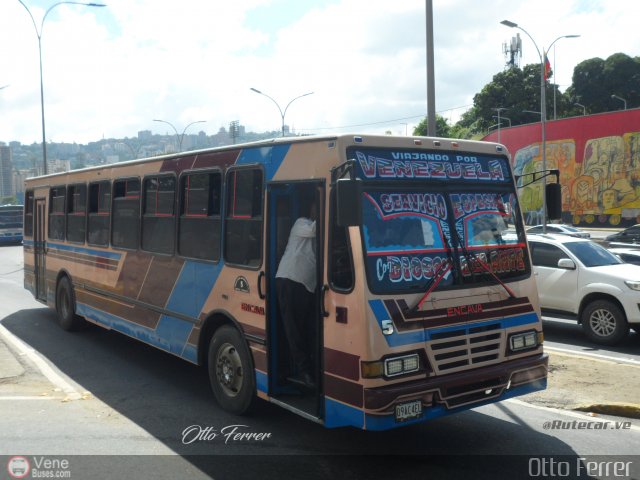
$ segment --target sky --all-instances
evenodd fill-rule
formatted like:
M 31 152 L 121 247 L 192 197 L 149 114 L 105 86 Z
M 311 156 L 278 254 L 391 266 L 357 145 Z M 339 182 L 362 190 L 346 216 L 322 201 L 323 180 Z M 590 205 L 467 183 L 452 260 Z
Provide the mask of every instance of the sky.
M 64 4 L 51 8 L 42 25 L 43 16 L 56 0 L 24 0 L 36 23 L 18 0 L 0 0 L 0 142 L 40 143 L 42 138 L 38 41 L 36 30 L 41 33 L 45 114 L 47 142 L 87 143 L 105 138 L 134 138 L 141 129 L 160 134 L 173 134 L 171 126 L 153 119 L 168 121 L 179 132 L 193 122 L 186 132 L 214 134 L 237 119 L 249 132 L 278 131 L 282 121 L 280 110 L 286 110 L 285 122 L 297 133 L 379 133 L 408 134 L 427 113 L 425 0 L 245 0 L 234 2 L 203 0 L 105 0 L 106 8 Z M 639 0 L 433 0 L 436 111 L 453 123 L 473 105 L 473 97 L 507 64 L 502 46 L 520 31 L 499 24 L 506 18 L 524 28 L 534 40 L 521 32 L 522 46 L 521 66 L 540 61 L 536 48 L 545 49 L 560 36 L 577 34 L 579 38 L 558 40 L 548 55 L 561 91 L 570 85 L 574 66 L 584 60 L 620 52 L 640 57 Z M 253 92 L 254 87 L 270 97 Z

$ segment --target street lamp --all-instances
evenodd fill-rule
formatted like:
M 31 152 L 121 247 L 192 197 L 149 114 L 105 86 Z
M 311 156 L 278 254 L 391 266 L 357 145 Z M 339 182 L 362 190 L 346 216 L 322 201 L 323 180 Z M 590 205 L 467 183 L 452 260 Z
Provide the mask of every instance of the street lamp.
M 66 4 L 78 5 L 90 7 L 105 7 L 107 4 L 78 2 L 72 1 L 63 1 L 54 4 L 47 9 L 43 17 L 40 26 L 39 30 L 37 26 L 35 20 L 28 7 L 24 4 L 22 0 L 18 0 L 21 5 L 25 8 L 31 19 L 38 39 L 39 59 L 40 81 L 41 113 L 42 135 L 43 161 L 43 174 L 47 175 L 47 162 L 46 145 L 45 124 L 44 101 L 43 78 L 42 53 L 42 47 L 41 42 L 43 29 L 45 20 L 50 11 L 59 5 Z
M 498 143 L 501 143 L 501 132 L 500 134 L 501 129 L 501 111 L 507 110 L 507 108 L 505 107 L 497 107 L 499 108 L 494 108 L 492 109 L 497 111 L 497 116 L 493 116 L 493 118 L 497 118 L 498 134 Z M 511 120 L 507 119 L 509 122 L 509 126 L 511 126 Z M 507 117 L 502 117 L 502 118 L 506 118 Z
M 532 36 L 526 30 L 515 23 L 508 20 L 504 20 L 499 23 L 511 28 L 516 28 L 524 32 L 530 38 L 534 45 L 539 56 L 541 69 L 540 78 L 541 104 L 541 110 L 540 114 L 541 120 L 541 129 L 542 167 L 543 173 L 546 172 L 546 97 L 545 86 L 546 82 L 545 67 L 545 61 L 546 53 L 543 48 L 541 52 Z M 543 222 L 543 233 L 546 233 L 547 214 L 546 207 L 546 175 L 542 177 L 543 184 L 542 204 Z M 563 38 L 575 38 L 579 35 L 565 35 L 557 38 L 552 42 L 547 51 L 559 40 Z
M 159 119 L 153 119 L 153 121 L 158 122 L 164 123 L 170 126 L 171 126 L 175 133 L 179 143 L 178 147 L 178 151 L 181 152 L 182 150 L 182 145 L 185 133 L 188 128 L 193 125 L 199 123 L 206 123 L 206 121 L 195 121 L 190 123 L 183 128 L 182 134 L 179 134 L 175 126 L 171 123 L 167 121 Z
M 587 115 L 586 114 L 586 107 L 583 105 L 579 103 L 574 103 L 574 105 L 582 108 L 583 110 L 583 116 Z
M 616 95 L 611 95 L 612 100 L 613 99 L 617 99 L 623 102 L 624 104 L 624 110 L 628 109 L 627 108 L 627 104 L 626 100 Z
M 556 120 L 556 90 L 558 90 L 558 85 L 556 84 L 552 84 L 554 85 L 553 92 L 553 112 L 554 114 L 553 119 Z M 556 61 L 556 57 L 555 46 L 554 49 L 554 61 L 553 70 L 554 76 L 555 78 L 555 73 L 556 69 L 555 67 Z M 568 36 L 558 37 L 561 38 L 576 38 L 581 36 L 579 35 L 566 35 Z M 551 47 L 550 46 L 548 50 L 547 48 L 547 52 L 549 52 Z M 555 41 L 551 44 L 555 43 Z
M 298 96 L 294 98 L 288 103 L 283 111 L 277 102 L 273 98 L 266 94 L 260 91 L 255 88 L 251 87 L 250 90 L 255 92 L 268 98 L 276 105 L 280 113 L 282 122 L 282 137 L 286 136 L 285 135 L 285 117 L 287 110 L 292 103 L 296 100 L 305 96 L 313 94 L 315 92 L 309 92 Z

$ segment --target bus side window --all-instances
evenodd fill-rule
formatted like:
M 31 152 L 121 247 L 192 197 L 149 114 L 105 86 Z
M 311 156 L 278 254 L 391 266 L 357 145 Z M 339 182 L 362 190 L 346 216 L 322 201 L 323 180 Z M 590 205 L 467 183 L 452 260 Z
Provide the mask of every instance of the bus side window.
M 113 188 L 112 227 L 112 246 L 137 250 L 139 241 L 140 209 L 140 180 L 136 178 L 113 181 Z
M 66 237 L 69 242 L 84 243 L 85 238 L 86 212 L 86 184 L 77 184 L 75 185 L 70 185 L 67 190 L 67 197 L 66 230 Z
M 205 260 L 218 261 L 220 256 L 221 220 L 220 214 L 221 194 L 221 172 L 216 172 L 189 173 L 182 177 L 180 183 L 180 210 L 178 234 L 178 253 L 182 256 Z
M 331 195 L 331 216 L 329 246 L 329 256 L 330 260 L 329 267 L 329 280 L 333 289 L 343 291 L 350 291 L 354 286 L 354 279 L 353 264 L 350 253 L 350 246 L 348 236 L 348 227 L 342 227 L 337 225 L 337 211 L 336 207 L 335 190 Z
M 89 184 L 88 218 L 87 227 L 87 243 L 91 245 L 102 246 L 108 246 L 111 203 L 111 185 L 109 181 L 102 181 Z
M 175 199 L 176 179 L 172 176 L 164 175 L 160 176 L 148 177 L 144 179 L 144 209 L 142 219 L 141 244 L 143 250 L 156 253 L 173 254 L 175 240 Z
M 48 236 L 51 239 L 64 240 L 65 234 L 64 222 L 65 220 L 65 206 L 66 186 L 59 186 L 50 188 L 49 207 L 49 213 Z
M 245 265 L 251 267 L 258 267 L 261 263 L 262 226 L 263 192 L 262 188 L 263 178 L 262 169 L 253 168 L 249 169 L 239 169 L 230 171 L 227 176 L 226 186 L 227 196 L 225 226 L 225 240 L 224 255 L 225 261 L 232 264 Z

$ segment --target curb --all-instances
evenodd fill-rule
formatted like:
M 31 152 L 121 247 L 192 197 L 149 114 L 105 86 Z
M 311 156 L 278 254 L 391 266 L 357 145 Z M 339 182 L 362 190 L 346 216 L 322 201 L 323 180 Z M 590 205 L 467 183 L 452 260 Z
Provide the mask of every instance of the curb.
M 0 341 L 0 380 L 18 377 L 25 373 L 24 369 L 13 353 L 1 338 Z
M 608 415 L 631 418 L 640 419 L 640 404 L 635 404 L 615 402 L 604 404 L 595 404 L 579 405 L 573 408 L 573 410 Z

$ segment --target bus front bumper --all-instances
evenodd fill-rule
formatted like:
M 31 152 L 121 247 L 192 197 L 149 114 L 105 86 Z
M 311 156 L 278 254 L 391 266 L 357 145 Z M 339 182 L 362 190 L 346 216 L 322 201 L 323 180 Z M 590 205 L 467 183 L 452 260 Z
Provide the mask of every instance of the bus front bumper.
M 488 367 L 382 387 L 364 389 L 365 429 L 382 430 L 419 422 L 536 391 L 545 389 L 548 369 L 548 354 L 541 353 L 536 355 L 506 362 Z M 400 418 L 398 412 L 403 410 L 403 406 L 417 403 L 421 403 L 420 414 L 406 419 Z

